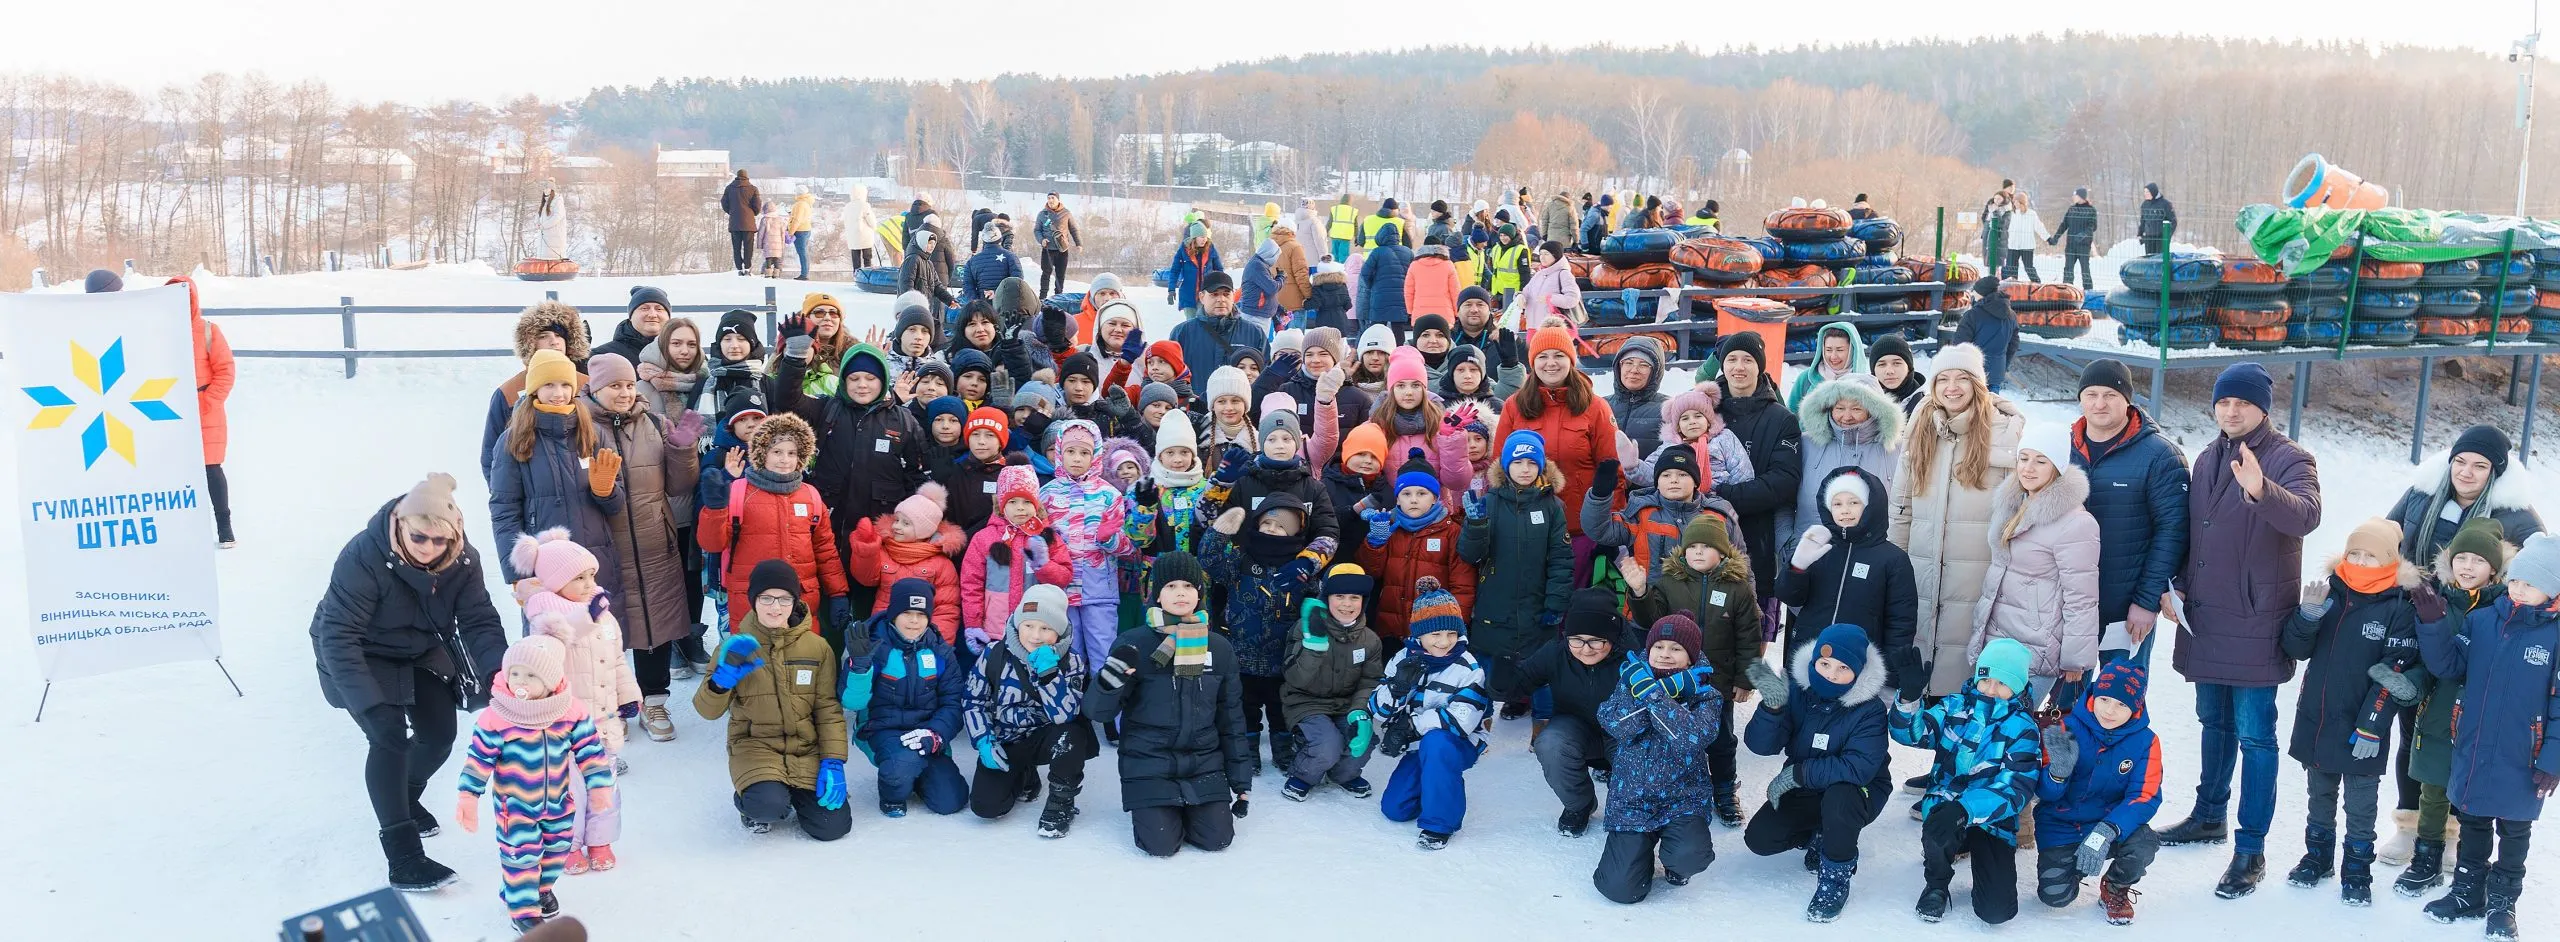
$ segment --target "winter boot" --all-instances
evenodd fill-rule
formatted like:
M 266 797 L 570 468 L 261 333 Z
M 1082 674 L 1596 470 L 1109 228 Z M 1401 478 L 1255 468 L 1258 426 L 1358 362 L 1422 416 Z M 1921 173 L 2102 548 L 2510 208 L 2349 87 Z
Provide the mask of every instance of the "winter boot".
M 771 823 L 758 821 L 741 814 L 741 824 L 743 829 L 754 834 L 765 834 L 770 833 L 772 827 Z
M 1035 775 L 1028 778 L 1016 792 L 1016 804 L 1028 803 L 1040 799 L 1043 784 L 1039 777 Z
M 2443 858 L 2446 849 L 2443 841 L 2420 838 L 2415 841 L 2409 866 L 2394 884 L 2394 891 L 2405 898 L 2418 898 L 2444 881 Z
M 1925 794 L 1935 775 L 1934 768 L 1932 772 L 1926 773 L 1907 779 L 1902 783 L 1905 791 L 1912 794 Z
M 2133 924 L 2135 914 L 2134 901 L 2140 894 L 2138 890 L 2101 879 L 2100 899 L 2107 920 L 2111 925 L 2122 926 Z
M 1372 794 L 1373 786 L 1364 778 L 1355 778 L 1348 782 L 1341 783 L 1340 787 L 1348 794 L 1355 798 L 1362 799 L 1368 798 Z
M 1417 845 L 1421 850 L 1434 851 L 1445 849 L 1450 839 L 1451 835 L 1443 833 L 1425 830 L 1420 832 L 1417 841 Z
M 587 859 L 591 870 L 597 872 L 609 871 L 617 867 L 618 861 L 609 845 L 595 845 L 588 848 Z
M 1562 836 L 1570 838 L 1579 838 L 1586 835 L 1592 812 L 1588 809 L 1582 810 L 1566 809 L 1560 815 L 1557 825 L 1557 831 Z
M 1804 870 L 1809 873 L 1818 873 L 1820 866 L 1824 859 L 1821 852 L 1823 841 L 1821 834 L 1817 831 L 1812 834 L 1804 848 L 1804 852 L 1802 865 Z
M 2264 854 L 2236 853 L 2216 885 L 2215 894 L 2221 899 L 2238 899 L 2253 893 L 2265 874 Z
M 1305 801 L 1312 789 L 1311 785 L 1291 775 L 1284 781 L 1282 789 L 1283 796 L 1289 800 L 1301 802 Z
M 546 920 L 560 916 L 561 906 L 555 894 L 547 890 L 541 892 L 538 897 L 539 916 Z
M 388 865 L 388 882 L 395 889 L 406 892 L 428 892 L 453 884 L 458 878 L 454 872 L 426 856 L 414 822 L 404 821 L 379 829 L 378 837 Z
M 908 810 L 908 802 L 902 801 L 883 801 L 879 803 L 879 810 L 883 816 L 894 819 L 906 817 Z
M 2520 938 L 2516 910 L 2521 887 L 2521 877 L 2492 872 L 2487 878 L 2484 934 L 2487 939 L 2511 942 Z
M 2305 829 L 2305 853 L 2296 866 L 2289 871 L 2286 878 L 2290 885 L 2303 888 L 2315 887 L 2330 876 L 2335 866 L 2337 847 L 2335 830 L 2331 828 L 2313 826 Z
M 1950 898 L 1950 893 L 1947 887 L 1933 884 L 1925 887 L 1915 906 L 1915 912 L 1923 922 L 1936 923 L 1942 920 L 1947 911 Z
M 519 936 L 526 934 L 543 923 L 544 919 L 539 916 L 529 916 L 511 918 L 511 925 Z
M 2358 907 L 2371 906 L 2372 867 L 2376 853 L 2374 843 L 2366 841 L 2348 841 L 2339 871 L 2341 899 L 2344 904 Z
M 2395 866 L 2404 866 L 2412 859 L 2417 833 L 2418 812 L 2414 810 L 2393 810 L 2392 817 L 2395 827 L 2394 833 L 2377 847 L 2377 859 L 2382 863 Z
M 1806 910 L 1806 920 L 1818 923 L 1827 923 L 1836 920 L 1841 913 L 1850 894 L 1852 878 L 1856 870 L 1856 860 L 1842 861 L 1830 861 L 1826 859 L 1820 864 L 1817 888 Z
M 2422 910 L 2428 918 L 2439 923 L 2451 923 L 2461 919 L 2480 918 L 2485 912 L 2485 890 L 2486 868 L 2458 862 L 2447 893 L 2425 905 Z
M 424 792 L 424 786 L 413 786 L 410 790 L 410 800 L 409 807 L 410 819 L 421 839 L 435 837 L 440 833 L 440 822 L 420 803 Z
M 1738 782 L 1730 779 L 1713 781 L 1714 809 L 1717 820 L 1726 828 L 1739 828 L 1744 822 L 1744 814 L 1738 798 Z
M 2162 846 L 2177 846 L 2193 844 L 2219 844 L 2225 842 L 2229 836 L 2227 823 L 2221 818 L 2206 819 L 2191 815 L 2187 818 L 2158 833 Z
M 563 868 L 563 872 L 568 875 L 580 875 L 586 873 L 591 867 L 584 848 L 573 847 L 568 853 Z
M 651 740 L 659 742 L 672 741 L 677 734 L 666 705 L 668 697 L 662 694 L 644 696 L 641 723 L 643 730 Z
M 1048 801 L 1038 821 L 1038 835 L 1045 838 L 1061 838 L 1067 835 L 1074 819 L 1078 813 L 1076 798 L 1080 792 L 1080 786 L 1053 785 L 1049 787 Z
M 1515 720 L 1529 714 L 1529 705 L 1524 702 L 1506 702 L 1501 705 L 1500 712 L 1500 718 L 1504 720 Z

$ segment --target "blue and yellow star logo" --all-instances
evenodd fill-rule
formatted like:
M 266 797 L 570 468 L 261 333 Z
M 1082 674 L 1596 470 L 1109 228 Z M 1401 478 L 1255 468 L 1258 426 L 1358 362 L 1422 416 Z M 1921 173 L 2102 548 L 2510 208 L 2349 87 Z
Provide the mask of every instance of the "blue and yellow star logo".
M 72 374 L 95 397 L 107 401 L 80 434 L 85 469 L 91 467 L 110 450 L 132 465 L 137 463 L 132 427 L 114 413 L 111 397 L 126 374 L 124 353 L 120 336 L 101 354 L 93 354 L 76 341 L 69 343 Z M 62 427 L 79 411 L 82 403 L 58 386 L 22 386 L 23 391 L 40 407 L 27 428 L 40 431 Z M 150 422 L 177 421 L 182 417 L 164 401 L 176 383 L 174 376 L 143 380 L 123 399 L 137 415 Z

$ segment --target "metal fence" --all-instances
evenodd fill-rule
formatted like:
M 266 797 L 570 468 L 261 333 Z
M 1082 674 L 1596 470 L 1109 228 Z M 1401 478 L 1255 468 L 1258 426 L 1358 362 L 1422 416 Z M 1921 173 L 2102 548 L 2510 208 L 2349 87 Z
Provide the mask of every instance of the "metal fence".
M 233 349 L 234 357 L 294 359 L 341 359 L 345 377 L 355 377 L 360 361 L 368 359 L 414 359 L 517 356 L 513 347 L 483 348 L 370 350 L 359 348 L 358 329 L 360 315 L 516 315 L 524 309 L 521 305 L 358 305 L 352 297 L 342 295 L 335 307 L 267 307 L 205 308 L 202 312 L 207 317 L 290 316 L 337 316 L 341 322 L 342 347 L 338 349 Z M 766 286 L 762 304 L 746 306 L 707 304 L 671 305 L 672 315 L 697 314 L 719 314 L 741 309 L 760 312 L 765 334 L 772 335 L 778 315 L 777 288 Z M 558 290 L 545 290 L 545 300 L 558 300 Z

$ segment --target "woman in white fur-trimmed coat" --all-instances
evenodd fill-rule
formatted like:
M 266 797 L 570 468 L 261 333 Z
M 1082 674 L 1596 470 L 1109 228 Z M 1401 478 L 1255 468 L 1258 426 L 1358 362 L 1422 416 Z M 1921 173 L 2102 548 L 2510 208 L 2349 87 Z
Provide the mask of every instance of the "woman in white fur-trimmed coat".
M 1979 602 L 1974 605 L 1974 627 L 1966 659 L 1971 662 L 1993 638 L 2017 639 L 2033 653 L 2028 676 L 2031 700 L 2040 705 L 2059 682 L 2075 683 L 2097 667 L 2101 628 L 2098 613 L 2100 533 L 2096 518 L 2082 507 L 2090 488 L 2085 473 L 2031 448 L 2020 448 L 2015 473 L 1993 493 L 1993 528 L 1989 535 L 1990 563 Z

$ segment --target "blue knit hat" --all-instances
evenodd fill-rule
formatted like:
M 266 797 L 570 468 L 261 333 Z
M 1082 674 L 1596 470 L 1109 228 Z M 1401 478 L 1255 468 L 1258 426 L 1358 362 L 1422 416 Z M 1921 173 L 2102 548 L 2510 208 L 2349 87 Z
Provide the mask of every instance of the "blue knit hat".
M 1465 633 L 1465 616 L 1456 598 L 1446 590 L 1436 577 L 1424 576 L 1415 582 L 1416 595 L 1408 625 L 1409 636 L 1415 638 L 1435 632 L 1454 632 L 1463 637 Z
M 935 589 L 933 583 L 925 579 L 909 577 L 897 580 L 889 589 L 889 598 L 884 607 L 887 614 L 892 618 L 907 612 L 917 612 L 929 616 L 933 614 Z
M 1814 640 L 1814 660 L 1826 657 L 1839 661 L 1858 674 L 1865 673 L 1870 647 L 1870 640 L 1864 629 L 1852 624 L 1836 623 L 1824 629 Z M 1819 671 L 1809 671 L 1806 681 L 1810 691 L 1825 699 L 1839 699 L 1855 684 L 1836 684 L 1823 677 Z
M 2532 535 L 2510 559 L 2506 568 L 2506 578 L 2510 581 L 2521 581 L 2548 594 L 2560 595 L 2560 538 L 2545 533 Z
M 2212 395 L 2215 402 L 2227 398 L 2238 398 L 2256 405 L 2262 412 L 2273 413 L 2273 380 L 2263 366 L 2255 362 L 2241 362 L 2228 367 L 2220 373 L 2215 382 Z
M 673 311 L 665 291 L 652 286 L 641 285 L 629 288 L 629 300 L 627 310 L 636 312 L 638 307 L 646 303 L 656 303 Z
M 1506 469 L 1515 461 L 1525 459 L 1534 461 L 1542 471 L 1546 468 L 1546 448 L 1542 435 L 1536 431 L 1528 429 L 1519 429 L 1505 437 L 1501 448 L 1499 465 Z
M 2143 707 L 2146 690 L 2146 672 L 2128 661 L 2118 661 L 2101 668 L 2085 690 L 2087 698 L 2107 697 L 2124 704 L 2139 713 Z
M 945 395 L 929 400 L 924 408 L 928 425 L 934 419 L 944 415 L 949 415 L 965 424 L 968 417 L 968 409 L 964 401 L 955 396 Z
M 1996 680 L 2008 686 L 2016 696 L 2023 696 L 2027 690 L 2032 653 L 2023 643 L 2011 638 L 1999 638 L 1988 642 L 1977 659 L 1974 674 L 1976 680 L 1987 678 Z
M 1441 495 L 1441 483 L 1436 471 L 1430 463 L 1424 451 L 1417 447 L 1409 450 L 1407 460 L 1400 468 L 1394 483 L 1393 494 L 1400 494 L 1402 490 L 1411 487 L 1422 488 L 1437 497 Z

